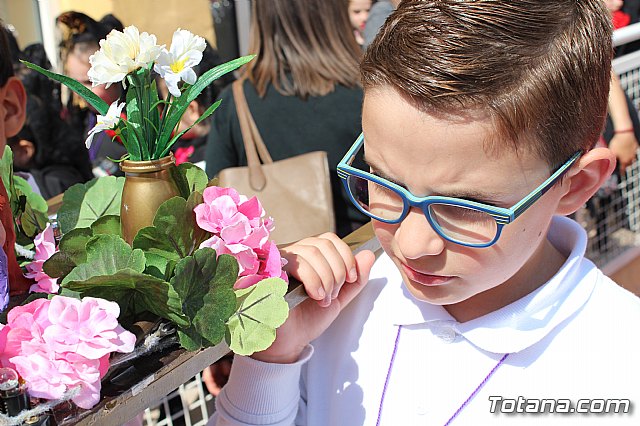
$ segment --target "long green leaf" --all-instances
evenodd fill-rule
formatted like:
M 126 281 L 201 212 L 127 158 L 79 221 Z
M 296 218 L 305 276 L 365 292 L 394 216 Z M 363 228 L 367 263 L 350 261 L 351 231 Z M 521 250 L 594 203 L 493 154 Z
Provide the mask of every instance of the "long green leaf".
M 187 128 L 173 136 L 173 137 L 163 152 L 161 153 L 160 158 L 161 158 L 167 155 L 172 145 L 193 127 L 212 115 L 219 106 L 221 104 L 221 100 L 219 100 L 213 104 L 191 125 Z
M 51 79 L 59 82 L 63 84 L 83 98 L 86 101 L 102 115 L 106 115 L 109 105 L 81 83 L 70 77 L 52 72 L 27 61 L 20 60 L 22 63 L 29 68 L 41 73 Z
M 162 126 L 162 131 L 158 138 L 155 154 L 159 154 L 166 151 L 167 147 L 170 147 L 171 134 L 173 130 L 177 125 L 188 106 L 204 89 L 215 80 L 224 75 L 235 70 L 253 59 L 256 55 L 248 55 L 233 60 L 217 66 L 200 76 L 194 85 L 190 87 L 178 98 L 174 100 L 169 116 L 165 117 L 166 122 Z
M 127 126 L 130 131 L 128 134 L 130 140 L 128 141 L 131 145 L 135 144 L 136 146 L 127 147 L 128 152 L 132 155 L 132 160 L 149 160 L 149 152 L 145 133 L 143 129 L 143 114 L 142 109 L 143 107 L 140 103 L 140 97 L 142 88 L 138 83 L 137 79 L 129 75 L 129 85 L 126 96 Z M 138 158 L 137 152 L 140 153 Z

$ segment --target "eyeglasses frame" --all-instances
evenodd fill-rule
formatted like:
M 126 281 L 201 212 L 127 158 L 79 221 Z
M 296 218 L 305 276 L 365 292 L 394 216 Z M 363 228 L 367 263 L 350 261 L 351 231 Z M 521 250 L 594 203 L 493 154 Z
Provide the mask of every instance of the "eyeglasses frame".
M 570 168 L 581 155 L 581 150 L 575 153 L 547 179 L 530 193 L 510 208 L 504 208 L 458 198 L 439 196 L 416 197 L 408 190 L 394 183 L 373 174 L 355 168 L 351 165 L 357 154 L 364 144 L 364 136 L 362 132 L 337 166 L 337 172 L 352 202 L 361 212 L 375 220 L 385 223 L 394 224 L 402 222 L 408 214 L 411 207 L 416 207 L 422 210 L 429 223 L 439 236 L 450 242 L 464 246 L 476 248 L 483 248 L 491 246 L 497 242 L 504 226 L 514 221 L 547 192 Z M 462 207 L 480 211 L 488 214 L 495 219 L 497 227 L 495 236 L 491 241 L 484 243 L 469 243 L 457 240 L 446 235 L 438 224 L 431 216 L 429 208 L 430 204 L 442 204 Z M 399 194 L 403 201 L 403 210 L 399 218 L 394 220 L 388 220 L 376 217 L 362 208 L 353 196 L 349 187 L 348 178 L 351 175 L 372 181 Z

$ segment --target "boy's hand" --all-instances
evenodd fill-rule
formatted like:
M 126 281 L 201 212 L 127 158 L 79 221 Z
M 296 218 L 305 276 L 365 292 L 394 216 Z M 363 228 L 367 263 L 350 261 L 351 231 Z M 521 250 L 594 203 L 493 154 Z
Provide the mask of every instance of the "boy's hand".
M 316 237 L 308 238 L 289 246 L 280 249 L 282 255 L 288 262 L 285 269 L 290 275 L 303 283 L 309 298 L 291 310 L 287 321 L 277 329 L 277 337 L 271 347 L 264 351 L 256 353 L 251 357 L 265 362 L 280 363 L 290 363 L 295 362 L 306 345 L 324 332 L 344 308 L 362 289 L 367 282 L 375 257 L 371 251 L 363 251 L 354 256 L 348 246 L 334 234 L 327 233 Z

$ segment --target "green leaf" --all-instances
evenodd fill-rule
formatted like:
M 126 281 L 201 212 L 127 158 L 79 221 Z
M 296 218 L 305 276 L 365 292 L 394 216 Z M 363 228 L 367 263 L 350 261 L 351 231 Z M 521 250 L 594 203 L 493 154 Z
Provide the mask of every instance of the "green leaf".
M 55 252 L 43 265 L 43 271 L 49 276 L 53 278 L 60 278 L 64 277 L 68 274 L 77 266 L 76 263 L 71 260 L 68 255 L 62 252 Z
M 128 146 L 126 147 L 131 156 L 131 160 L 139 161 L 149 159 L 149 151 L 147 141 L 147 136 L 143 130 L 143 114 L 141 110 L 142 106 L 139 101 L 141 87 L 137 84 L 136 79 L 129 76 L 129 85 L 126 96 L 127 128 Z
M 183 311 L 191 320 L 191 326 L 180 328 L 179 333 L 181 344 L 188 350 L 193 350 L 214 345 L 220 342 L 225 336 L 225 324 L 236 308 L 236 297 L 232 287 L 237 279 L 239 269 L 236 259 L 229 255 L 222 255 L 216 260 L 216 251 L 207 247 L 196 251 L 193 255 L 182 260 L 176 265 L 175 274 L 171 282 L 183 301 Z
M 267 349 L 275 340 L 276 328 L 283 324 L 288 316 L 288 305 L 284 298 L 287 288 L 286 282 L 279 278 L 267 278 L 248 288 L 235 291 L 239 303 L 237 311 L 229 320 L 227 324 L 229 331 L 230 340 L 229 345 L 233 352 L 242 355 L 250 355 L 255 352 Z
M 180 197 L 174 197 L 164 202 L 158 209 L 154 218 L 153 226 L 141 229 L 133 240 L 132 247 L 141 249 L 147 253 L 152 253 L 163 257 L 169 260 L 178 260 L 190 255 L 195 251 L 208 234 L 197 226 L 193 209 L 201 200 L 202 196 L 198 193 L 193 193 L 188 200 Z
M 194 192 L 202 193 L 208 184 L 208 178 L 204 170 L 197 166 L 191 163 L 185 162 L 174 168 L 170 169 L 173 173 L 172 177 L 173 177 L 181 196 L 187 200 Z
M 86 228 L 91 226 L 98 218 L 108 215 L 120 216 L 121 198 L 125 177 L 104 176 L 106 177 L 96 178 L 84 184 L 76 184 L 66 190 L 63 197 L 63 202 L 57 214 L 58 220 L 63 234 L 75 228 Z
M 64 289 L 80 293 L 84 297 L 97 297 L 117 302 L 120 306 L 122 317 L 129 315 L 135 316 L 139 312 L 148 311 L 174 322 L 179 326 L 189 326 L 189 321 L 181 311 L 182 302 L 178 294 L 168 282 L 149 275 L 144 274 L 131 269 L 124 269 L 110 275 L 93 276 L 85 281 L 70 281 L 64 285 Z
M 9 198 L 8 202 L 11 202 L 11 178 L 13 171 L 13 155 L 11 150 L 9 146 L 5 145 L 3 154 L 0 160 L 0 176 L 6 190 L 8 194 Z
M 119 271 L 125 269 L 131 269 L 137 272 L 142 273 L 145 267 L 145 257 L 143 251 L 138 249 L 132 249 L 121 237 L 114 235 L 98 235 L 91 238 L 86 244 L 87 261 L 75 267 L 63 280 L 62 284 L 74 281 L 80 282 L 85 281 L 95 276 L 105 276 L 114 274 Z
M 31 239 L 44 230 L 48 222 L 48 205 L 41 195 L 33 191 L 31 187 L 27 181 L 19 176 L 12 175 L 13 185 L 12 192 L 14 192 L 12 200 L 21 199 L 24 195 L 24 203 L 19 206 L 14 205 L 12 209 L 19 225 L 21 231 L 27 238 Z
M 50 257 L 43 265 L 43 270 L 51 277 L 63 278 L 71 272 L 76 266 L 85 262 L 87 258 L 86 245 L 89 240 L 93 237 L 93 231 L 89 228 L 78 228 L 70 231 L 62 236 L 59 245 L 59 251 Z
M 116 215 L 106 215 L 99 218 L 91 225 L 91 229 L 94 235 L 105 234 L 113 235 L 122 236 L 121 231 L 121 227 L 120 216 Z
M 177 125 L 188 106 L 208 85 L 218 78 L 236 69 L 252 60 L 256 55 L 247 55 L 233 60 L 217 66 L 201 75 L 193 86 L 189 87 L 180 97 L 174 100 L 168 116 L 163 119 L 167 122 L 162 123 L 162 130 L 159 136 L 154 154 L 158 159 L 161 152 L 167 152 L 171 147 L 170 141 L 173 130 Z
M 194 123 L 185 129 L 181 131 L 172 137 L 167 147 L 160 155 L 160 157 L 166 156 L 169 151 L 171 146 L 192 128 L 213 114 L 214 111 L 218 108 L 221 103 L 221 100 L 218 101 L 211 105 L 198 119 L 194 121 Z
M 63 84 L 82 97 L 90 105 L 102 115 L 106 115 L 109 105 L 105 102 L 97 95 L 93 93 L 90 89 L 86 87 L 81 83 L 69 77 L 49 71 L 27 61 L 19 60 L 29 68 L 38 72 L 50 78 Z

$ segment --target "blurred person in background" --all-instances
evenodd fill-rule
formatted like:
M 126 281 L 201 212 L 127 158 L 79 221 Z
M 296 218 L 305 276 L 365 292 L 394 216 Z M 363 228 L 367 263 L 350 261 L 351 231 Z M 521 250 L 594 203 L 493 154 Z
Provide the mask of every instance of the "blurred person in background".
M 26 118 L 21 130 L 15 135 L 6 140 L 12 150 L 14 171 L 28 173 L 26 177 L 37 192 L 47 199 L 59 194 L 75 183 L 85 182 L 93 177 L 87 151 L 81 138 L 73 133 L 61 118 L 60 85 L 42 74 L 26 67 L 19 60 L 25 60 L 51 71 L 52 66 L 41 43 L 33 43 L 21 51 L 15 38 L 10 31 L 6 31 L 11 51 L 14 72 L 23 84 L 27 95 Z
M 348 0 L 348 9 L 349 17 L 357 43 L 362 46 L 365 42 L 363 34 L 372 6 L 372 0 Z
M 369 221 L 353 207 L 337 176 L 336 167 L 346 150 L 361 131 L 361 106 L 363 94 L 359 81 L 359 64 L 362 52 L 354 37 L 344 0 L 273 0 L 253 2 L 253 9 L 249 52 L 258 56 L 245 67 L 242 75 L 244 91 L 249 108 L 264 141 L 274 161 L 318 150 L 326 151 L 328 155 L 337 232 L 339 236 L 344 236 Z M 214 114 L 206 151 L 206 171 L 211 179 L 223 168 L 247 165 L 247 160 L 231 87 L 227 87 L 221 94 L 222 103 Z M 228 377 L 231 358 L 226 358 L 203 371 L 203 380 L 211 393 L 216 396 Z
M 244 91 L 249 108 L 271 157 L 275 161 L 314 151 L 326 151 L 328 155 L 337 234 L 343 237 L 368 221 L 351 203 L 336 173 L 336 167 L 344 152 L 361 132 L 361 106 L 363 95 L 359 82 L 358 68 L 362 52 L 354 38 L 344 0 L 273 0 L 253 2 L 253 9 L 249 52 L 256 55 L 256 59 L 248 63 L 242 74 Z M 222 103 L 213 116 L 206 152 L 206 171 L 210 178 L 216 176 L 221 169 L 247 165 L 243 141 L 231 87 L 221 93 Z
M 177 164 L 188 161 L 205 169 L 205 152 L 207 139 L 211 128 L 211 116 L 194 126 L 178 140 L 172 148 Z M 223 88 L 230 84 L 235 78 L 231 72 L 216 80 L 205 88 L 197 98 L 190 103 L 182 117 L 178 126 L 177 132 L 181 132 L 196 122 L 206 110 L 210 106 L 215 102 Z M 222 63 L 219 52 L 206 41 L 206 46 L 200 63 L 192 68 L 198 78 L 207 71 Z M 156 78 L 159 94 L 167 100 L 168 91 L 165 81 L 161 78 Z
M 362 34 L 364 40 L 362 46 L 366 49 L 371 43 L 387 18 L 399 4 L 400 0 L 379 0 L 372 6 Z
M 82 13 L 73 11 L 67 11 L 58 16 L 57 21 L 63 32 L 61 46 L 61 55 L 63 66 L 63 73 L 82 83 L 109 104 L 117 100 L 123 96 L 122 84 L 114 84 L 107 88 L 103 85 L 93 87 L 87 74 L 90 68 L 89 57 L 99 49 L 99 41 L 104 38 L 113 29 L 123 31 L 123 24 L 112 15 L 107 15 L 99 22 Z M 122 175 L 117 164 L 108 159 L 118 159 L 127 152 L 117 140 L 112 140 L 114 134 L 109 130 L 96 135 L 89 150 L 89 155 L 95 176 L 112 175 Z M 70 123 L 72 130 L 78 132 L 85 140 L 89 129 L 93 128 L 96 122 L 96 113 L 81 97 L 71 93 L 65 106 L 64 117 Z

